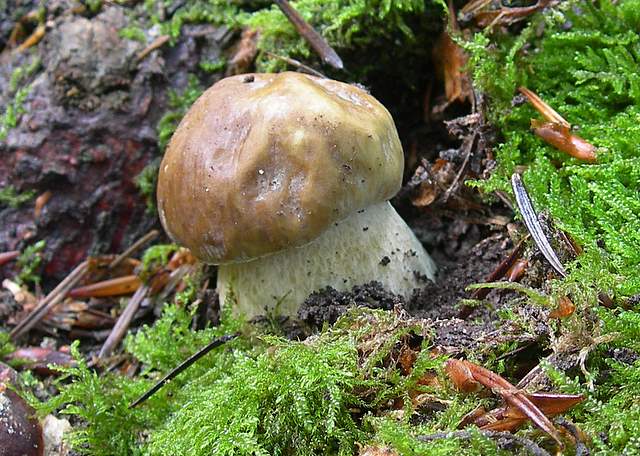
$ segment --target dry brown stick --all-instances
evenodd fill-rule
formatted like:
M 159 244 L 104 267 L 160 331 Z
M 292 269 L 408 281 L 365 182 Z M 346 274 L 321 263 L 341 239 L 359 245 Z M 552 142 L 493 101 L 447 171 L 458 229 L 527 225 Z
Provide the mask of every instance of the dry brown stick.
M 116 267 L 123 261 L 128 257 L 135 251 L 140 248 L 143 244 L 156 238 L 159 234 L 158 230 L 152 230 L 146 234 L 135 242 L 123 252 L 119 255 L 108 265 L 108 269 L 112 269 Z
M 169 35 L 162 35 L 158 37 L 142 50 L 138 53 L 136 57 L 138 61 L 142 60 L 150 53 L 155 50 L 159 48 L 169 41 L 170 37 Z
M 14 327 L 10 334 L 11 339 L 15 341 L 27 332 L 42 319 L 47 312 L 63 300 L 69 291 L 77 285 L 82 279 L 88 270 L 88 261 L 83 261 L 39 303 L 37 307 L 28 315 Z
M 322 73 L 316 70 L 311 67 L 304 64 L 297 60 L 287 57 L 272 53 L 268 51 L 264 53 L 270 57 L 278 59 L 283 61 L 290 65 L 300 69 L 305 72 L 318 77 L 326 79 L 327 77 Z
M 108 357 L 116 346 L 120 343 L 128 329 L 135 314 L 138 310 L 140 305 L 147 295 L 149 291 L 149 286 L 145 285 L 139 288 L 129 301 L 127 306 L 118 319 L 107 339 L 100 350 L 98 357 L 100 358 L 104 358 Z
M 31 47 L 36 45 L 41 41 L 45 34 L 46 28 L 44 24 L 40 24 L 34 31 L 16 50 L 16 52 L 23 52 Z
M 2 265 L 20 256 L 20 251 L 16 250 L 12 250 L 14 251 L 9 251 L 0 253 L 0 265 Z
M 273 0 L 294 26 L 298 32 L 320 56 L 322 60 L 335 68 L 340 70 L 344 68 L 343 62 L 337 53 L 317 31 L 302 18 L 298 11 L 293 8 L 287 0 Z

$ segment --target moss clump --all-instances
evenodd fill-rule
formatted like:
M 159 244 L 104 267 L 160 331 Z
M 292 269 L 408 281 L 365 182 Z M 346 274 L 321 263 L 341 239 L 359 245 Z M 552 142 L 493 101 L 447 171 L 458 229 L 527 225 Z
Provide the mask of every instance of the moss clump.
M 575 266 L 602 290 L 622 297 L 640 293 L 640 156 L 638 145 L 640 138 L 640 81 L 638 74 L 640 63 L 640 18 L 637 13 L 640 4 L 638 0 L 611 1 L 600 0 L 596 2 L 569 2 L 565 8 L 537 16 L 520 37 L 499 39 L 498 46 L 487 48 L 488 38 L 480 34 L 469 47 L 473 54 L 472 65 L 478 82 L 492 97 L 491 115 L 504 137 L 497 151 L 497 168 L 491 179 L 479 185 L 487 192 L 498 189 L 510 191 L 509 178 L 517 166 L 525 165 L 524 181 L 538 209 L 548 211 L 557 225 L 568 233 L 586 250 Z M 597 164 L 584 164 L 546 144 L 529 130 L 530 118 L 541 118 L 529 104 L 512 108 L 511 101 L 520 84 L 532 89 L 570 122 L 580 127 L 579 134 L 598 148 Z M 541 38 L 534 33 L 544 22 L 545 30 Z
M 159 146 L 163 151 L 180 121 L 189 108 L 203 92 L 203 88 L 195 75 L 189 75 L 188 83 L 182 94 L 175 91 L 169 91 L 169 101 L 168 103 L 169 109 L 160 120 L 157 127 Z
M 15 350 L 15 346 L 11 342 L 10 338 L 9 333 L 0 330 L 0 359 L 3 359 L 7 355 Z
M 66 377 L 59 381 L 60 393 L 46 404 L 37 406 L 43 414 L 58 409 L 81 419 L 82 425 L 75 426 L 71 441 L 75 449 L 85 454 L 110 455 L 136 454 L 247 455 L 264 454 L 317 455 L 354 454 L 359 443 L 382 442 L 396 448 L 403 454 L 418 454 L 427 447 L 435 455 L 445 455 L 454 448 L 467 456 L 500 454 L 494 443 L 479 435 L 465 442 L 448 439 L 426 445 L 418 442 L 414 436 L 439 431 L 453 431 L 463 415 L 477 405 L 477 398 L 457 395 L 444 378 L 427 384 L 423 379 L 441 377 L 443 358 L 433 356 L 427 349 L 429 341 L 424 339 L 411 373 L 402 372 L 397 360 L 398 352 L 419 334 L 426 335 L 427 329 L 419 323 L 403 320 L 388 312 L 355 310 L 338 321 L 334 327 L 304 342 L 294 342 L 273 336 L 243 336 L 212 352 L 174 380 L 139 408 L 131 410 L 126 406 L 164 373 L 216 336 L 247 329 L 241 322 L 224 315 L 221 326 L 194 332 L 190 330 L 194 309 L 169 304 L 154 326 L 144 328 L 126 340 L 126 351 L 144 364 L 140 378 L 132 379 L 113 373 L 98 374 L 92 371 L 73 348 L 79 363 L 77 367 L 64 370 Z M 449 406 L 442 412 L 414 410 L 412 398 L 418 393 L 429 393 L 448 401 Z M 416 418 L 423 424 L 409 427 Z
M 157 244 L 146 249 L 142 257 L 142 266 L 144 273 L 149 273 L 167 264 L 169 260 L 169 256 L 180 248 L 174 244 Z
M 148 213 L 154 214 L 156 211 L 156 195 L 157 179 L 160 162 L 159 158 L 152 161 L 135 177 L 134 182 L 140 194 L 144 197 Z
M 70 348 L 78 366 L 67 368 L 59 368 L 63 375 L 56 381 L 60 387 L 59 393 L 44 404 L 33 403 L 41 416 L 57 410 L 64 414 L 76 417 L 82 424 L 74 426 L 72 434 L 67 437 L 71 445 L 82 453 L 97 456 L 107 456 L 141 454 L 139 446 L 139 434 L 144 432 L 155 424 L 161 422 L 169 411 L 169 404 L 159 397 L 151 398 L 149 407 L 130 410 L 127 406 L 153 384 L 142 377 L 134 379 L 108 372 L 99 374 L 88 367 L 83 355 L 78 352 L 78 344 L 76 341 Z
M 4 111 L 0 116 L 0 140 L 6 139 L 9 131 L 17 125 L 20 115 L 26 112 L 24 105 L 25 100 L 31 90 L 31 85 L 27 84 L 23 85 L 26 79 L 33 75 L 39 69 L 41 62 L 39 57 L 32 54 L 29 61 L 23 65 L 14 69 L 9 81 L 8 88 L 7 97 L 12 97 L 12 100 L 6 104 Z
M 15 279 L 17 283 L 25 285 L 32 284 L 39 284 L 41 280 L 40 273 L 40 269 L 42 262 L 42 255 L 41 253 L 46 244 L 46 240 L 40 240 L 24 249 L 24 250 L 17 259 L 17 265 L 19 269 L 19 272 Z
M 0 189 L 0 206 L 8 206 L 13 208 L 17 208 L 26 203 L 32 200 L 35 196 L 35 191 L 30 191 L 18 193 L 13 186 L 9 185 Z

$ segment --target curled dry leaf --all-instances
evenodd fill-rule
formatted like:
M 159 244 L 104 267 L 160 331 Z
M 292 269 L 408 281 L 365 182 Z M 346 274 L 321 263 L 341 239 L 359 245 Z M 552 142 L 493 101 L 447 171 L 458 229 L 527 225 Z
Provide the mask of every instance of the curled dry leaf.
M 257 43 L 259 35 L 258 31 L 254 29 L 243 29 L 240 40 L 233 50 L 231 56 L 228 60 L 226 76 L 241 74 L 247 72 L 253 62 L 257 53 Z
M 559 299 L 556 308 L 552 310 L 549 314 L 549 318 L 553 318 L 557 319 L 566 318 L 570 316 L 575 312 L 576 306 L 568 297 L 564 296 Z
M 445 365 L 445 369 L 455 384 L 463 388 L 468 385 L 478 382 L 501 396 L 510 408 L 509 410 L 517 410 L 554 439 L 560 448 L 563 448 L 563 444 L 560 438 L 558 431 L 544 413 L 521 391 L 502 377 L 476 364 L 463 360 L 449 359 Z M 503 419 L 511 420 L 511 417 L 507 416 Z
M 411 200 L 414 207 L 426 207 L 435 202 L 440 195 L 444 193 L 454 179 L 456 173 L 454 165 L 449 161 L 438 158 L 433 165 L 425 161 L 416 170 L 414 174 L 414 179 L 420 182 Z
M 521 258 L 516 260 L 506 273 L 506 277 L 507 281 L 512 282 L 516 282 L 520 280 L 525 273 L 528 266 L 528 260 Z
M 531 127 L 535 134 L 553 147 L 578 159 L 590 162 L 596 161 L 595 147 L 587 141 L 571 132 L 571 124 L 566 120 L 536 94 L 530 90 L 524 87 L 520 87 L 519 91 L 531 102 L 534 108 L 548 121 L 544 122 L 534 119 L 531 120 Z
M 521 426 L 527 421 L 527 417 L 520 409 L 509 406 L 498 408 L 484 414 L 480 414 L 466 424 L 474 424 L 484 430 L 501 431 L 513 431 Z M 526 394 L 526 397 L 542 411 L 546 416 L 551 417 L 565 412 L 584 400 L 584 396 L 580 395 L 573 395 L 541 392 L 539 393 Z
M 21 253 L 17 250 L 13 250 L 15 251 L 9 251 L 0 253 L 0 266 L 17 258 L 20 254 Z
M 474 376 L 466 362 L 463 362 L 458 360 L 452 359 L 445 364 L 445 371 L 458 389 L 463 392 L 475 392 L 480 390 L 482 386 L 478 381 L 474 379 Z
M 31 370 L 36 374 L 45 376 L 57 374 L 58 372 L 50 368 L 50 366 L 69 367 L 75 364 L 74 360 L 70 354 L 62 350 L 56 350 L 39 347 L 23 347 L 6 356 L 5 360 L 18 362 L 21 364 L 21 368 L 25 368 Z
M 36 198 L 34 206 L 34 216 L 37 220 L 39 218 L 44 208 L 53 195 L 51 191 L 47 190 Z
M 463 102 L 472 100 L 472 90 L 469 77 L 465 69 L 468 59 L 468 57 L 462 48 L 455 43 L 451 36 L 452 33 L 458 33 L 460 29 L 458 25 L 452 3 L 449 1 L 449 26 L 441 34 L 435 44 L 432 52 L 437 75 L 445 83 L 445 93 L 447 102 L 444 106 L 436 109 L 442 110 L 449 104 L 458 101 Z

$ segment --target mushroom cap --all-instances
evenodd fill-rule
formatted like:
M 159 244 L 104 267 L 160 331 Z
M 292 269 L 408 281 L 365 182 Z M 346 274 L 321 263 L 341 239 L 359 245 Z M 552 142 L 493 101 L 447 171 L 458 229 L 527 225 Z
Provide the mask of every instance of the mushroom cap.
M 367 206 L 390 199 L 400 189 L 404 162 L 403 152 L 393 120 L 386 108 L 364 90 L 353 85 L 298 73 L 287 72 L 276 74 L 244 74 L 223 79 L 212 86 L 190 108 L 171 139 L 160 167 L 157 194 L 160 218 L 167 233 L 177 242 L 187 247 L 202 261 L 214 264 L 244 261 L 310 242 L 334 223 Z

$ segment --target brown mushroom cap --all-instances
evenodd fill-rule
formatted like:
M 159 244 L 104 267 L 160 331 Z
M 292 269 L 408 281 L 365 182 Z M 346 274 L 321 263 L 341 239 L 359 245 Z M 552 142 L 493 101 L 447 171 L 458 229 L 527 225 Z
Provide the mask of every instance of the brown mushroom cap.
M 239 75 L 221 80 L 206 91 L 186 114 L 172 138 L 160 167 L 157 193 L 160 218 L 168 234 L 177 242 L 187 247 L 201 260 L 215 264 L 244 261 L 310 242 L 336 221 L 370 205 L 388 200 L 400 189 L 403 169 L 403 152 L 392 117 L 380 103 L 365 91 L 352 85 L 297 73 Z

